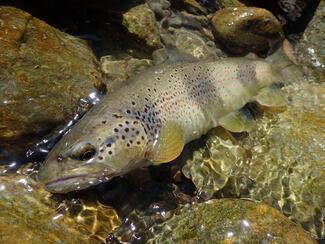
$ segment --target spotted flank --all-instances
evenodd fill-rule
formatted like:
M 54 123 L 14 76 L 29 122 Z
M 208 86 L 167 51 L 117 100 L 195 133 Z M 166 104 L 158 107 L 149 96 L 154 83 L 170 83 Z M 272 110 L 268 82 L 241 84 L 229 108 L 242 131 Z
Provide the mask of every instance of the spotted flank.
M 129 79 L 126 85 L 113 93 L 106 95 L 99 104 L 93 107 L 52 150 L 39 172 L 39 180 L 45 184 L 46 189 L 52 192 L 67 192 L 86 188 L 94 184 L 109 180 L 116 176 L 123 175 L 136 168 L 170 162 L 179 156 L 185 144 L 200 137 L 213 127 L 222 126 L 233 132 L 249 131 L 254 125 L 253 118 L 242 113 L 242 109 L 247 103 L 256 101 L 266 106 L 276 106 L 284 101 L 275 85 L 284 82 L 280 69 L 271 62 L 260 59 L 238 58 L 228 58 L 220 61 L 204 61 L 192 63 L 183 63 L 157 66 Z

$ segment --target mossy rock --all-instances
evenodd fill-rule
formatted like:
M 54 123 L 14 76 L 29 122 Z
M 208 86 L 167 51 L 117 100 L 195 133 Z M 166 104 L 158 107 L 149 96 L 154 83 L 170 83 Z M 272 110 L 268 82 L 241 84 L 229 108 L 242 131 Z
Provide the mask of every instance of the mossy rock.
M 278 210 L 272 208 L 267 205 L 250 201 L 237 199 L 221 199 L 219 200 L 212 200 L 197 205 L 184 207 L 177 216 L 176 215 L 162 224 L 156 227 L 154 232 L 158 234 L 149 242 L 154 243 L 318 243 L 300 227 L 280 213 Z
M 79 39 L 62 32 L 25 12 L 15 8 L 1 6 L 0 11 L 0 115 L 1 119 L 0 126 L 0 140 L 1 144 L 0 161 L 4 161 L 3 157 L 6 150 L 25 150 L 29 145 L 41 140 L 44 135 L 52 131 L 56 126 L 66 124 L 75 114 L 78 102 L 82 98 L 87 98 L 89 94 L 102 87 L 101 74 L 95 56 L 85 43 Z

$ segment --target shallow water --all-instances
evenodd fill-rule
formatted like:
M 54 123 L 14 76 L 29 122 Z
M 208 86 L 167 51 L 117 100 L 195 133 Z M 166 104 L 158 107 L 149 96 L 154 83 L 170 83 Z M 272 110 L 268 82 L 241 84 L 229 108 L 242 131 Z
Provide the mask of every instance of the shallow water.
M 23 232 L 18 240 L 28 240 L 38 244 L 45 240 L 51 242 L 60 240 L 66 243 L 85 242 L 100 243 L 115 236 L 122 241 L 142 242 L 152 237 L 152 233 L 147 231 L 149 227 L 155 230 L 154 225 L 173 217 L 174 211 L 184 204 L 216 197 L 241 197 L 260 200 L 280 210 L 296 222 L 300 223 L 316 237 L 324 237 L 325 167 L 324 125 L 325 93 L 324 84 L 307 83 L 295 84 L 285 88 L 289 97 L 289 106 L 281 111 L 258 111 L 257 126 L 249 135 L 232 135 L 222 129 L 213 130 L 207 140 L 206 146 L 199 150 L 195 149 L 200 146 L 200 142 L 195 142 L 194 148 L 187 148 L 184 156 L 174 163 L 171 169 L 165 166 L 151 169 L 151 173 L 145 171 L 129 177 L 128 181 L 119 180 L 115 183 L 76 194 L 60 195 L 54 196 L 47 192 L 33 179 L 37 171 L 31 163 L 14 172 L 7 166 L 2 166 L 0 177 L 0 206 L 0 223 L 6 227 L 0 229 L 1 240 L 12 244 L 12 233 Z M 192 179 L 197 187 L 198 198 L 193 195 L 192 186 L 183 178 L 179 178 L 180 165 L 185 162 L 187 157 L 191 157 L 194 149 L 193 159 L 188 160 L 183 170 L 184 174 Z M 124 222 L 115 234 L 113 230 L 120 226 Z M 143 182 L 135 184 L 141 177 Z M 109 238 L 109 232 L 114 234 Z M 111 205 L 116 207 L 117 213 Z
M 120 221 L 114 209 L 109 206 L 105 206 L 98 202 L 93 194 L 88 196 L 84 200 L 73 198 L 63 198 L 59 196 L 53 196 L 47 192 L 32 178 L 36 172 L 32 169 L 30 164 L 20 168 L 17 172 L 8 173 L 4 167 L 0 167 L 0 242 L 3 243 L 69 243 L 87 242 L 94 243 L 102 243 L 105 239 L 107 234 L 119 225 Z
M 185 204 L 201 202 L 211 198 L 233 197 L 238 198 L 248 198 L 262 201 L 278 209 L 292 220 L 300 224 L 316 238 L 325 238 L 325 107 L 325 85 L 306 82 L 299 84 L 294 84 L 283 89 L 288 93 L 288 108 L 274 111 L 253 106 L 249 108 L 255 112 L 257 127 L 249 134 L 232 134 L 220 128 L 212 131 L 208 135 L 186 147 L 182 156 L 171 164 L 139 171 L 124 178 L 120 178 L 85 191 L 63 195 L 53 195 L 47 192 L 34 180 L 39 162 L 27 164 L 17 169 L 15 164 L 3 165 L 0 169 L 0 242 L 9 243 L 95 243 L 129 241 L 141 243 L 159 234 L 159 223 L 168 220 L 172 220 L 175 215 Z M 125 7 L 121 6 L 111 11 L 108 23 L 102 24 L 108 19 L 102 11 L 99 20 L 93 17 L 89 21 L 83 16 L 73 16 L 78 20 L 82 19 L 81 27 L 71 22 L 65 30 L 92 42 L 97 56 L 108 53 L 123 57 L 130 51 L 136 57 L 148 58 L 150 52 L 141 47 L 143 43 L 126 34 L 126 30 L 118 31 L 121 25 L 115 21 L 110 22 L 112 17 Z M 59 22 L 50 14 L 52 23 L 64 29 L 66 19 L 61 17 Z M 46 152 L 51 146 L 46 140 L 38 147 Z M 119 32 L 119 35 L 107 37 L 112 32 Z M 100 34 L 105 35 L 108 39 L 97 38 Z M 88 14 L 97 11 L 95 6 Z M 133 1 L 132 6 L 142 1 Z M 74 9 L 73 3 L 68 9 Z M 39 13 L 41 17 L 46 13 Z M 99 28 L 92 32 L 94 27 Z
M 289 101 L 288 107 L 283 111 L 267 111 L 257 119 L 257 126 L 250 134 L 239 140 L 224 131 L 217 131 L 208 139 L 206 147 L 196 151 L 192 160 L 187 161 L 187 165 L 183 169 L 184 174 L 193 180 L 203 198 L 208 199 L 215 195 L 219 197 L 224 196 L 241 197 L 259 200 L 279 209 L 293 220 L 301 224 L 315 236 L 324 237 L 325 231 L 324 221 L 325 217 L 325 177 L 325 118 L 324 114 L 325 106 L 325 84 L 307 83 L 294 84 L 285 88 Z

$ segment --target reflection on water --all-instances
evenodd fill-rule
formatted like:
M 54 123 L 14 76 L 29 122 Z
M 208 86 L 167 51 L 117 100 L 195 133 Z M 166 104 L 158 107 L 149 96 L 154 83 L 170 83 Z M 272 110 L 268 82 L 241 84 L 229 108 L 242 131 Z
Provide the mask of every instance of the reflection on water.
M 206 146 L 194 152 L 192 159 L 186 162 L 183 173 L 195 183 L 198 196 L 192 196 L 192 190 L 188 191 L 184 185 L 190 185 L 179 172 L 166 172 L 152 169 L 151 176 L 137 175 L 135 181 L 138 185 L 131 190 L 123 178 L 97 187 L 106 204 L 99 203 L 94 188 L 83 195 L 70 194 L 63 196 L 49 194 L 33 179 L 37 171 L 30 164 L 18 169 L 18 160 L 0 168 L 0 243 L 101 243 L 112 233 L 108 240 L 120 240 L 142 243 L 151 237 L 156 242 L 174 242 L 178 238 L 198 237 L 202 240 L 233 242 L 241 242 L 255 238 L 264 243 L 281 243 L 295 233 L 292 224 L 268 207 L 255 206 L 244 203 L 222 200 L 220 205 L 197 203 L 205 199 L 225 197 L 242 197 L 260 200 L 278 209 L 312 233 L 314 237 L 325 237 L 325 117 L 325 84 L 298 84 L 285 88 L 289 97 L 289 105 L 286 111 L 265 111 L 263 115 L 257 112 L 257 126 L 251 134 L 234 135 L 220 128 L 212 132 L 208 137 Z M 59 4 L 52 10 L 50 5 L 36 1 L 43 17 L 51 17 L 49 23 L 55 23 L 72 34 L 94 33 L 83 37 L 93 43 L 95 51 L 99 56 L 109 54 L 122 58 L 127 54 L 140 58 L 149 58 L 151 53 L 141 40 L 136 40 L 117 20 L 111 21 L 116 14 L 116 10 L 93 3 L 86 6 L 74 1 L 66 4 L 64 8 Z M 35 149 L 28 151 L 30 162 L 35 156 L 46 155 L 57 139 L 65 133 L 81 116 L 77 115 L 66 127 L 40 142 Z M 313 64 L 319 67 L 320 60 L 315 58 L 316 49 L 308 47 L 306 51 L 310 54 Z M 121 5 L 130 5 L 129 1 L 114 1 L 120 15 L 125 9 Z M 97 94 L 91 92 L 89 96 L 91 105 L 98 101 Z M 72 21 L 67 17 L 77 5 L 78 10 Z M 81 106 L 86 108 L 81 114 L 88 108 L 89 101 L 81 100 Z M 300 238 L 306 238 L 304 243 L 310 241 L 299 228 Z M 165 1 L 149 1 L 158 6 Z M 115 211 L 107 202 L 114 202 Z M 184 37 L 191 39 L 196 36 L 192 34 Z M 132 1 L 133 6 L 143 1 Z M 191 33 L 185 28 L 181 33 Z M 178 28 L 180 23 L 176 23 L 174 31 Z M 70 28 L 64 28 L 71 21 Z M 290 238 L 291 243 L 299 242 Z M 186 45 L 180 45 L 185 49 Z
M 161 224 L 154 227 L 151 231 L 155 234 L 151 241 L 153 243 L 181 243 L 185 240 L 190 243 L 199 241 L 203 243 L 316 243 L 302 228 L 297 226 L 292 222 L 279 213 L 280 212 L 266 205 L 249 201 L 236 199 L 221 199 L 219 200 L 212 200 L 193 206 L 186 206 L 174 217 Z
M 29 164 L 25 167 L 21 168 L 15 173 L 7 173 L 3 166 L 0 171 L 0 243 L 52 243 L 56 242 L 71 243 L 83 243 L 87 242 L 94 243 L 100 243 L 104 241 L 108 233 L 119 225 L 119 219 L 116 213 L 111 207 L 101 205 L 97 200 L 88 201 L 85 203 L 81 200 L 75 199 L 60 201 L 60 198 L 55 199 L 51 194 L 47 192 L 35 181 L 32 178 L 35 171 L 31 170 Z
M 196 185 L 201 196 L 205 198 L 210 198 L 214 195 L 219 197 L 224 196 L 242 197 L 260 200 L 279 209 L 293 220 L 301 224 L 315 236 L 325 237 L 325 142 L 325 88 L 324 84 L 305 83 L 307 84 L 296 84 L 284 88 L 288 95 L 289 105 L 285 111 L 267 112 L 257 120 L 257 126 L 245 139 L 237 140 L 228 133 L 218 131 L 208 139 L 206 147 L 195 152 L 192 160 L 189 160 L 183 170 L 185 175 L 191 178 Z

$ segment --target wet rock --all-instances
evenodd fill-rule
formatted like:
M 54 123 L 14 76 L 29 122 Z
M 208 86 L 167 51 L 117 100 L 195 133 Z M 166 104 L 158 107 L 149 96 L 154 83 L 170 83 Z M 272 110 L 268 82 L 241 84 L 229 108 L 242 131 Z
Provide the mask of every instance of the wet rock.
M 101 68 L 105 78 L 108 91 L 111 91 L 119 87 L 130 77 L 152 66 L 151 60 L 147 59 L 137 59 L 130 57 L 121 60 L 117 60 L 112 56 L 103 56 L 100 61 L 101 63 Z
M 130 9 L 129 11 L 123 14 L 123 25 L 127 28 L 130 33 L 135 34 L 139 38 L 145 40 L 146 44 L 150 47 L 154 49 L 161 47 L 161 44 L 159 34 L 159 29 L 156 23 L 155 17 L 153 12 L 147 4 L 142 4 Z
M 167 44 L 175 48 L 176 52 L 167 48 L 167 56 L 172 56 L 171 59 L 182 60 L 183 55 L 185 60 L 187 57 L 191 57 L 195 59 L 204 60 L 209 58 L 213 58 L 224 57 L 225 55 L 221 50 L 216 47 L 215 43 L 202 36 L 202 34 L 195 31 L 190 31 L 184 28 L 178 28 L 180 29 L 173 28 L 169 28 L 168 32 L 162 33 L 162 40 Z
M 202 60 L 217 56 L 217 51 L 215 46 L 213 42 L 209 41 L 211 42 L 205 40 L 198 35 L 196 35 L 192 32 L 185 30 L 175 30 L 175 34 L 176 38 L 175 44 L 176 46 L 179 51 L 190 55 L 198 59 L 202 59 Z
M 207 14 L 207 10 L 205 8 L 200 2 L 201 1 L 191 0 L 177 0 L 171 2 L 173 7 L 184 10 L 185 9 L 189 12 L 195 14 L 203 14 L 203 15 Z
M 150 8 L 159 18 L 163 18 L 170 15 L 170 9 L 171 3 L 167 0 L 148 0 L 147 3 Z
M 288 19 L 291 21 L 295 21 L 300 18 L 303 12 L 308 5 L 309 4 L 313 1 L 311 0 L 279 0 L 278 3 L 278 5 L 283 12 L 282 15 L 283 15 Z
M 224 8 L 231 7 L 246 7 L 244 6 L 246 5 L 241 2 L 237 0 L 218 0 L 218 1 L 220 5 L 220 7 Z
M 226 56 L 216 45 L 214 41 L 214 37 L 210 29 L 210 22 L 207 16 L 193 14 L 183 10 L 182 11 L 179 5 L 184 7 L 185 1 L 175 1 L 173 6 L 179 7 L 181 11 L 176 11 L 168 5 L 164 5 L 159 1 L 151 0 L 149 3 L 150 7 L 156 9 L 160 10 L 162 9 L 169 13 L 160 20 L 159 25 L 161 26 L 160 31 L 160 37 L 165 49 L 156 50 L 153 54 L 154 63 L 158 64 L 169 58 L 172 60 L 182 60 L 182 55 L 187 60 L 191 57 L 195 59 L 200 59 L 217 58 Z M 175 51 L 179 54 L 181 55 L 175 55 Z M 170 47 L 172 47 L 176 50 L 171 50 Z
M 320 0 L 320 3 L 311 22 L 308 24 L 307 28 L 302 36 L 299 44 L 298 44 L 296 52 L 300 62 L 302 65 L 306 74 L 307 74 L 309 79 L 318 82 L 325 82 L 325 43 L 324 39 L 325 31 L 325 2 Z
M 230 52 L 238 54 L 252 52 L 260 53 L 267 50 L 272 42 L 280 39 L 282 34 L 282 29 L 278 20 L 274 17 L 272 13 L 262 8 L 248 7 L 239 7 L 233 8 L 229 7 L 216 12 L 213 17 L 212 22 L 215 38 L 223 44 Z
M 210 136 L 205 147 L 200 149 L 195 152 L 192 160 L 187 161 L 183 171 L 185 175 L 191 178 L 196 185 L 201 196 L 207 199 L 213 196 L 241 197 L 250 198 L 264 202 L 278 209 L 312 233 L 313 237 L 324 238 L 325 228 L 324 222 L 325 218 L 325 153 L 324 144 L 325 118 L 324 114 L 325 104 L 325 88 L 324 84 L 311 83 L 306 85 L 302 83 L 289 86 L 284 89 L 290 101 L 285 111 L 281 112 L 268 112 L 258 119 L 256 128 L 245 138 L 235 140 L 233 136 L 223 130 L 218 131 Z
M 247 200 L 231 199 L 222 199 L 220 200 L 213 200 L 193 206 L 187 206 L 182 209 L 178 215 L 176 215 L 162 224 L 154 228 L 155 236 L 151 239 L 152 243 L 241 243 L 316 243 L 308 233 L 284 216 L 278 211 L 264 204 L 255 203 Z
M 152 55 L 153 64 L 156 65 L 162 64 L 164 62 L 168 59 L 168 55 L 165 49 L 166 48 L 163 48 L 159 49 L 153 52 Z
M 0 138 L 1 144 L 0 161 L 4 160 L 5 148 L 15 146 L 15 150 L 25 150 L 28 145 L 40 139 L 45 134 L 53 130 L 56 126 L 64 124 L 72 118 L 75 113 L 79 98 L 87 98 L 89 94 L 102 86 L 99 69 L 94 55 L 83 41 L 59 31 L 27 13 L 12 7 L 0 7 L 0 115 L 1 119 L 0 130 Z
M 110 232 L 120 224 L 119 219 L 114 209 L 108 206 L 103 206 L 95 201 L 86 203 L 79 199 L 75 198 L 71 200 L 66 199 L 61 202 L 47 192 L 35 181 L 29 176 L 33 176 L 34 172 L 28 166 L 22 168 L 16 173 L 6 173 L 4 168 L 0 166 L 0 243 L 33 243 L 37 244 L 46 243 L 103 243 L 108 233 Z
M 136 195 L 136 199 L 128 197 L 126 204 L 123 208 L 124 214 L 126 207 L 130 209 L 130 205 L 133 205 L 132 210 L 126 214 L 122 224 L 110 235 L 122 243 L 146 243 L 152 237 L 152 233 L 147 231 L 154 225 L 165 221 L 172 217 L 174 212 L 178 210 L 181 205 L 197 202 L 192 197 L 183 193 L 176 185 L 168 183 L 167 179 L 162 180 L 161 173 L 158 178 L 160 177 L 160 181 L 152 181 L 142 185 Z M 120 201 L 118 205 L 122 205 Z

